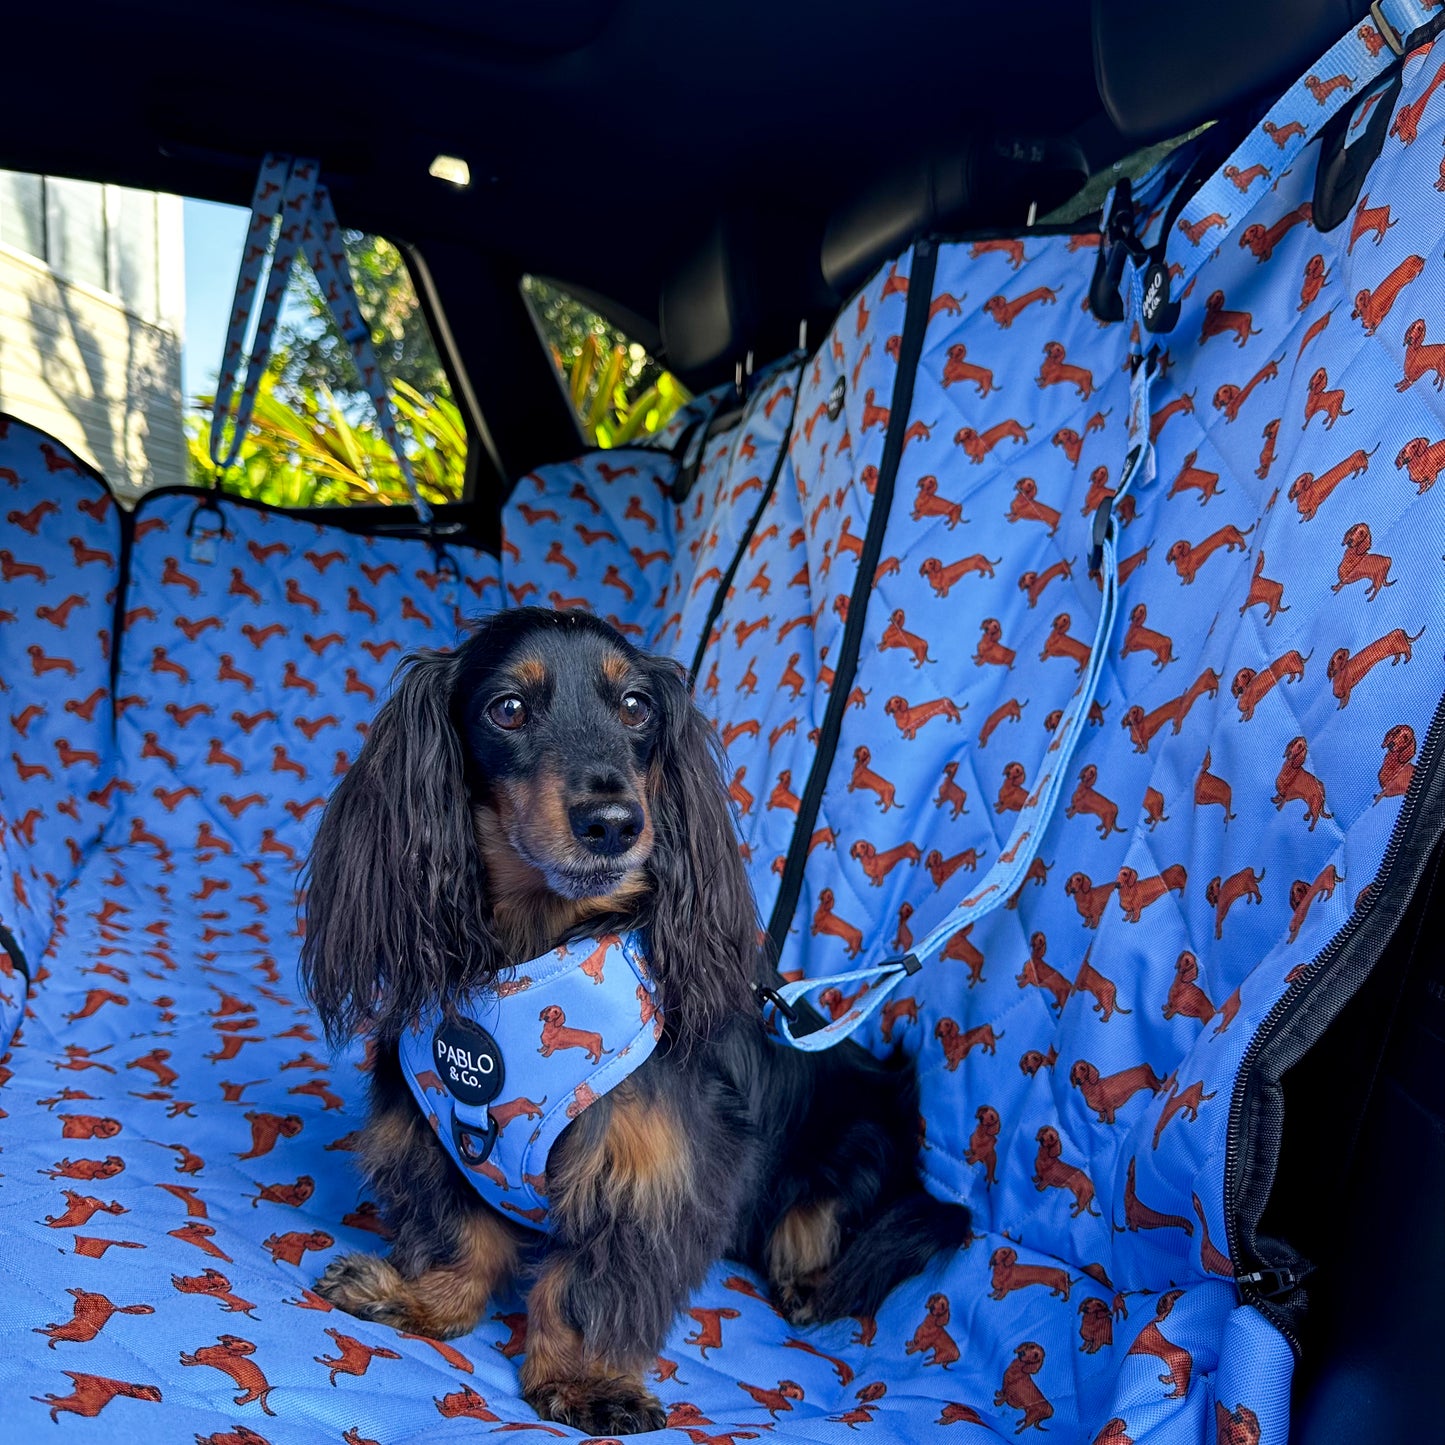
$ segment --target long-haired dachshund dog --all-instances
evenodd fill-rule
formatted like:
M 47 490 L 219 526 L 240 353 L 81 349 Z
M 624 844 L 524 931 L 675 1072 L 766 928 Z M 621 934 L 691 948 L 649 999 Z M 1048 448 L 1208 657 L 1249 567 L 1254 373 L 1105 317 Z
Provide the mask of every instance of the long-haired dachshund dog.
M 754 997 L 759 926 L 733 830 L 714 731 L 691 703 L 682 673 L 585 614 L 521 608 L 491 616 L 454 653 L 423 651 L 409 659 L 358 758 L 326 807 L 310 860 L 303 977 L 333 1040 L 364 1032 L 378 1041 L 360 1158 L 395 1233 L 389 1258 L 349 1254 L 327 1268 L 317 1292 L 348 1313 L 440 1339 L 469 1332 L 514 1273 L 531 1276 L 522 1393 L 541 1416 L 602 1436 L 661 1428 L 665 1414 L 643 1380 L 677 1315 L 719 1256 L 739 1257 L 767 1274 L 778 1309 L 794 1324 L 873 1314 L 890 1288 L 969 1238 L 967 1211 L 926 1195 L 916 1175 L 917 1097 L 912 1072 L 846 1045 L 814 1055 L 770 1041 Z M 543 1236 L 483 1204 L 419 1110 L 399 1065 L 398 1040 L 424 1010 L 495 992 L 499 974 L 568 940 L 626 928 L 642 931 L 665 1028 L 647 1061 L 568 1124 L 545 1163 L 550 1232 Z

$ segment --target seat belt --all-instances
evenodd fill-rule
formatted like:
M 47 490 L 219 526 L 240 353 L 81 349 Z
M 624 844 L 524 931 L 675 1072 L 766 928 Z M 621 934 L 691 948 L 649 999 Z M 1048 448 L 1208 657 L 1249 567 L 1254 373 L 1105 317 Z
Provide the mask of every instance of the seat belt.
M 1430 15 L 1439 0 L 1375 0 L 1370 12 L 1372 22 L 1350 31 L 1286 92 L 1180 211 L 1176 226 L 1161 237 L 1154 253 L 1145 248 L 1130 224 L 1114 243 L 1124 249 L 1104 269 L 1123 280 L 1125 334 L 1129 341 L 1131 374 L 1126 454 L 1117 491 L 1100 505 L 1094 516 L 1089 571 L 1100 581 L 1103 598 L 1087 665 L 1043 753 L 1049 769 L 1021 809 L 1006 846 L 976 888 L 912 950 L 870 967 L 760 990 L 759 995 L 782 1040 L 801 1051 L 818 1052 L 846 1040 L 883 1006 L 892 990 L 937 955 L 957 932 L 989 915 L 1015 891 L 1036 855 L 1061 797 L 1070 762 L 1094 700 L 1113 630 L 1118 600 L 1118 553 L 1114 509 L 1133 487 L 1147 486 L 1157 470 L 1150 432 L 1150 390 L 1159 365 L 1157 346 L 1143 353 L 1144 335 L 1168 332 L 1177 320 L 1179 303 L 1172 301 L 1167 247 L 1176 232 L 1192 246 L 1177 277 L 1181 294 L 1214 252 L 1242 226 L 1269 188 L 1266 184 L 1242 193 L 1227 173 L 1264 165 L 1267 176 L 1288 167 L 1361 86 L 1373 83 L 1423 38 L 1421 31 L 1445 25 L 1445 14 Z M 847 1013 L 802 1036 L 791 1032 L 800 1015 L 794 1005 L 816 990 L 862 984 L 867 990 Z M 1130 194 L 1122 184 L 1110 193 L 1103 219 L 1101 245 L 1108 245 L 1114 204 Z M 1347 75 L 1349 83 L 1326 91 L 1317 76 Z
M 347 344 L 374 409 L 383 436 L 396 457 L 420 525 L 430 529 L 435 513 L 420 491 L 395 424 L 385 377 L 378 366 L 366 321 L 359 306 L 349 264 L 328 188 L 321 183 L 319 161 L 267 154 L 258 174 L 217 387 L 208 444 L 218 489 L 223 475 L 235 464 L 250 423 L 290 272 L 298 250 L 304 249 L 332 317 Z

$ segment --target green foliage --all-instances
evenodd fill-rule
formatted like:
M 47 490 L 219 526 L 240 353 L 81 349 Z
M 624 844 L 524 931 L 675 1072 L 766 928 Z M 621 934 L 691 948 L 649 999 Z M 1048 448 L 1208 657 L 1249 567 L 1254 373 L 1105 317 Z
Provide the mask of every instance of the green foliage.
M 607 319 L 564 290 L 538 278 L 527 275 L 522 285 L 545 341 L 567 389 L 586 443 L 604 448 L 621 446 L 660 429 L 692 396 L 682 384 Z
M 276 373 L 268 370 L 258 392 L 251 425 L 237 461 L 222 480 L 225 491 L 286 508 L 364 504 L 409 505 L 400 466 L 369 411 L 354 422 L 329 388 L 292 388 L 285 398 Z M 434 504 L 460 499 L 465 478 L 466 434 L 461 414 L 448 396 L 428 398 L 402 380 L 392 385 L 392 401 L 402 442 L 423 495 Z M 209 414 L 187 417 L 186 435 L 192 482 L 199 486 L 211 486 L 214 473 L 208 452 Z M 215 399 L 202 396 L 196 402 L 208 412 Z

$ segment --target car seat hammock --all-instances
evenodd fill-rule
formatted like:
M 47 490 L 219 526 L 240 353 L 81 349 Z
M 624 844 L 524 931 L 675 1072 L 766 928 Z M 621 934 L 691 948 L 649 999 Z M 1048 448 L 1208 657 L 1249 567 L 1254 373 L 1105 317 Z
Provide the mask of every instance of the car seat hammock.
M 1242 193 L 1229 177 L 1257 166 L 1267 176 L 1285 171 L 1337 113 L 1395 65 L 1440 20 L 1428 0 L 1376 0 L 1369 11 L 1374 24 L 1350 31 L 1283 95 L 1219 168 L 1189 198 L 1177 194 L 1154 247 L 1146 247 L 1137 235 L 1127 179 L 1111 191 L 1104 210 L 1099 271 L 1110 293 L 1122 282 L 1122 299 L 1114 295 L 1114 319 L 1125 320 L 1131 373 L 1126 452 L 1119 487 L 1095 511 L 1088 569 L 1102 587 L 1102 601 L 1088 662 L 1044 752 L 1052 764 L 1023 806 L 999 858 L 976 887 L 914 949 L 874 966 L 816 978 L 804 978 L 759 991 L 765 1010 L 783 1041 L 809 1053 L 829 1048 L 848 1038 L 883 1006 L 893 989 L 941 952 L 951 937 L 1006 902 L 1029 869 L 1060 800 L 1071 759 L 1095 697 L 1117 615 L 1119 564 L 1114 509 L 1134 486 L 1146 487 L 1155 476 L 1154 446 L 1149 430 L 1151 384 L 1158 370 L 1158 347 L 1143 348 L 1145 334 L 1166 334 L 1177 321 L 1179 304 L 1172 300 L 1171 275 L 1182 294 L 1211 255 L 1245 222 L 1269 188 L 1264 185 Z M 807 1033 L 793 1034 L 800 1015 L 793 1006 L 811 992 L 862 984 L 867 990 L 847 1013 Z M 1313 73 L 1349 75 L 1351 84 L 1320 95 L 1307 84 Z M 1172 264 L 1166 248 L 1176 229 L 1191 249 Z M 1297 121 L 1300 114 L 1312 114 L 1308 125 Z

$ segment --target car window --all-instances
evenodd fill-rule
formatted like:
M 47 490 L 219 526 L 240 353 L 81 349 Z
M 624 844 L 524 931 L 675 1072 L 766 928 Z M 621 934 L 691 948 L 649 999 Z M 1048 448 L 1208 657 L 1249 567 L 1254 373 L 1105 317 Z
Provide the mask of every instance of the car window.
M 524 275 L 522 289 L 537 328 L 573 408 L 586 445 L 607 448 L 623 446 L 661 430 L 678 409 L 693 398 L 685 386 L 650 355 L 645 347 L 555 281 Z
M 51 432 L 97 467 L 125 501 L 160 486 L 216 484 L 207 442 L 217 377 L 249 215 L 248 209 L 55 177 L 0 171 L 0 408 Z M 291 271 L 256 409 L 237 462 L 218 481 L 225 491 L 287 507 L 406 504 L 401 467 L 382 437 L 369 399 L 303 253 Z M 425 496 L 434 503 L 460 499 L 466 472 L 468 433 L 401 250 L 382 237 L 346 230 L 343 236 L 360 303 L 412 468 Z

